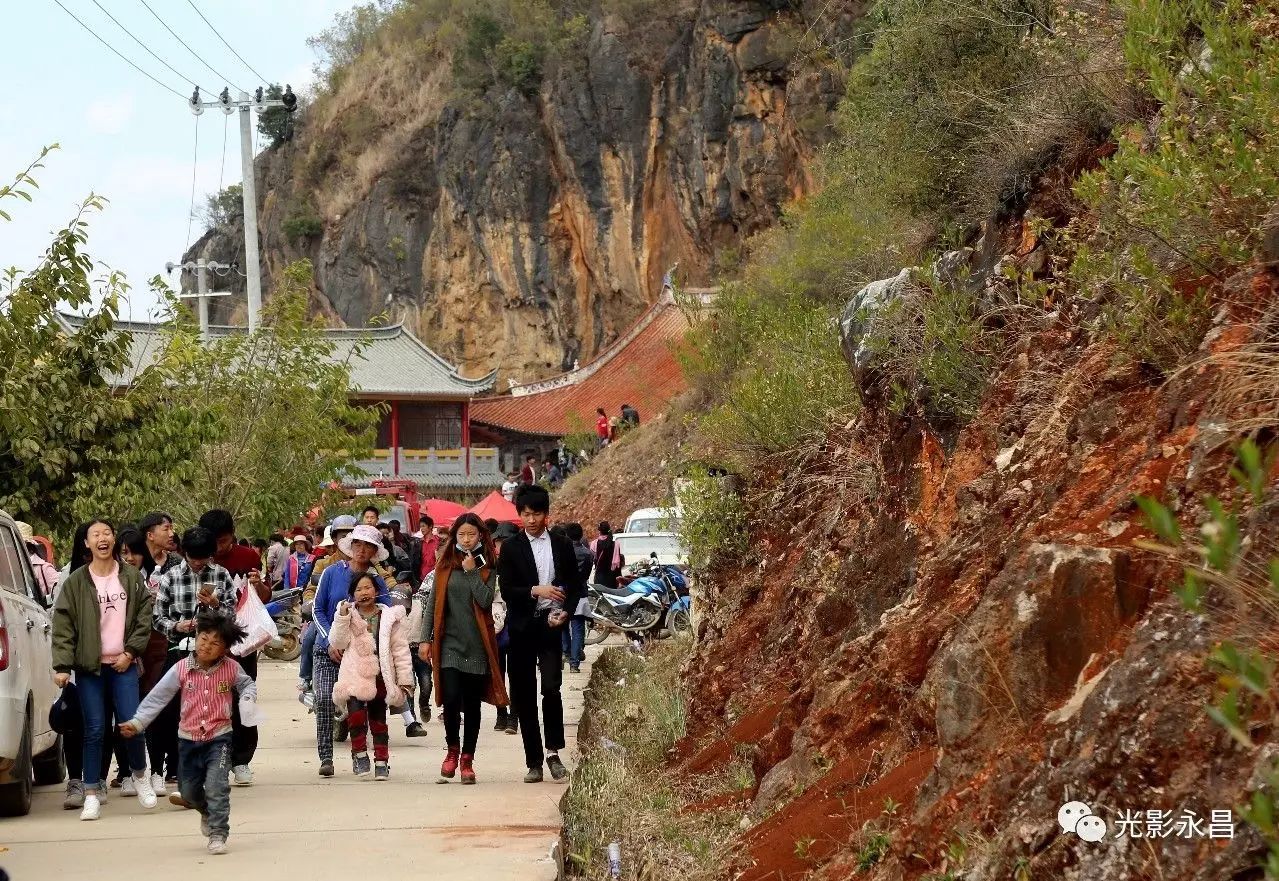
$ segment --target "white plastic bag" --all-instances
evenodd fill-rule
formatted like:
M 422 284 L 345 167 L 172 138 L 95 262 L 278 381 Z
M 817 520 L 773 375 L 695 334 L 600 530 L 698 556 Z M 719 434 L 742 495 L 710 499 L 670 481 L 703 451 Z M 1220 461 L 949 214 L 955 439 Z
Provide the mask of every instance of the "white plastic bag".
M 239 713 L 241 724 L 247 727 L 256 727 L 262 724 L 267 718 L 266 714 L 255 701 L 245 699 L 241 698 L 238 702 Z
M 238 590 L 236 617 L 237 623 L 246 631 L 246 638 L 232 647 L 231 653 L 239 657 L 243 657 L 260 649 L 278 637 L 278 630 L 274 621 L 255 591 L 245 578 L 237 577 L 234 581 Z

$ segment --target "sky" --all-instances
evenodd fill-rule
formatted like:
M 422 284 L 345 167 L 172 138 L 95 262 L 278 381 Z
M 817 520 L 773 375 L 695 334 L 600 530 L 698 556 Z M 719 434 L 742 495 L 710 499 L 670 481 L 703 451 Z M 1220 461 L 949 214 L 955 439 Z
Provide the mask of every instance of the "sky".
M 145 320 L 157 310 L 146 280 L 163 272 L 166 261 L 179 262 L 187 245 L 205 231 L 199 219 L 189 223 L 194 173 L 196 207 L 209 194 L 241 180 L 238 116 L 207 109 L 197 122 L 186 103 L 195 80 L 209 101 L 227 84 L 252 92 L 261 82 L 198 16 L 197 7 L 247 63 L 268 78 L 306 91 L 316 57 L 305 41 L 354 4 L 352 0 L 63 0 L 62 4 L 131 61 L 182 96 L 176 96 L 126 64 L 90 34 L 53 0 L 6 0 L 0 17 L 6 36 L 0 66 L 0 178 L 7 184 L 49 144 L 61 145 L 33 175 L 39 184 L 31 204 L 8 198 L 1 207 L 14 217 L 10 223 L 0 218 L 0 267 L 34 268 L 55 231 L 64 227 L 85 197 L 94 192 L 109 200 L 104 211 L 91 217 L 87 252 L 100 264 L 125 273 L 132 288 L 121 317 Z M 148 11 L 148 6 L 218 74 L 211 71 Z M 122 31 L 121 24 L 178 73 L 166 68 Z

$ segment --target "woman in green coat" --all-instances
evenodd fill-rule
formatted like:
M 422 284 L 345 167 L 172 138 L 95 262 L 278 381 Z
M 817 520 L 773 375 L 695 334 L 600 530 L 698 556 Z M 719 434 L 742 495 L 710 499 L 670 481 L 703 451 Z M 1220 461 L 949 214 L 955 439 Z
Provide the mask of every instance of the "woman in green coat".
M 56 685 L 64 687 L 74 674 L 83 719 L 84 745 L 83 751 L 85 796 L 81 820 L 97 820 L 101 809 L 99 772 L 106 720 L 107 693 L 111 695 L 116 718 L 130 720 L 139 706 L 139 673 L 137 661 L 147 646 L 152 626 L 152 600 L 137 569 L 117 561 L 114 555 L 116 540 L 112 524 L 100 519 L 89 522 L 85 544 L 90 553 L 90 563 L 75 570 L 61 588 L 54 608 L 53 657 Z M 148 774 L 144 741 L 138 737 L 128 741 L 128 757 L 139 802 L 146 809 L 154 808 L 157 799 Z

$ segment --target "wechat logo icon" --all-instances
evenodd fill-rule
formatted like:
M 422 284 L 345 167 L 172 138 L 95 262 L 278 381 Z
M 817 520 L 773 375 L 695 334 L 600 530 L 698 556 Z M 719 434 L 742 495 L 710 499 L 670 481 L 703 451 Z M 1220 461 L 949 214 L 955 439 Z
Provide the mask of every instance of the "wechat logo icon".
M 1106 837 L 1107 829 L 1105 821 L 1093 814 L 1087 804 L 1077 801 L 1072 801 L 1063 805 L 1059 810 L 1057 817 L 1058 822 L 1063 832 L 1076 834 L 1082 840 L 1093 843 L 1102 841 Z

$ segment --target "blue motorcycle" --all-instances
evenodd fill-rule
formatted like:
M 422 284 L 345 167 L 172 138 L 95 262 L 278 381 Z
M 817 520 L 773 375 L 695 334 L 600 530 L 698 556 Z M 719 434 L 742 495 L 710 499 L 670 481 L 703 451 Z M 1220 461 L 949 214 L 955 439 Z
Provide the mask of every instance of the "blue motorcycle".
M 617 588 L 610 588 L 595 584 L 589 585 L 588 598 L 591 610 L 591 627 L 586 637 L 587 644 L 601 643 L 612 631 L 622 632 L 633 638 L 656 635 L 664 628 L 674 635 L 692 632 L 691 607 L 686 573 L 679 567 L 650 560 L 632 566 L 633 578 Z

